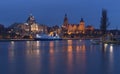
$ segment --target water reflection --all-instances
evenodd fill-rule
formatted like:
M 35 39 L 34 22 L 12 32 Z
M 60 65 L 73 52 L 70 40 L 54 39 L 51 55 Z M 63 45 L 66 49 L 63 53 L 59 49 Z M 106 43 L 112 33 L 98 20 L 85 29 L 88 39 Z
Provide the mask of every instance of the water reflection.
M 113 52 L 113 48 L 114 50 L 113 45 L 114 44 L 102 44 L 102 50 L 104 50 L 104 52 L 108 52 L 109 51 L 111 55 Z
M 28 41 L 26 42 L 26 46 L 25 50 L 27 51 L 27 55 L 40 55 L 40 42 L 38 41 Z
M 53 74 L 55 65 L 55 57 L 54 53 L 55 51 L 54 46 L 54 42 L 52 40 L 49 44 L 49 49 L 50 47 L 49 51 L 50 55 L 49 61 L 50 59 L 50 73 L 52 73 Z
M 71 54 L 73 46 L 72 44 L 72 40 L 68 40 L 68 49 L 67 47 L 68 52 L 70 52 Z
M 105 60 L 106 60 L 108 61 L 103 61 L 108 64 L 106 64 L 107 66 L 106 67 L 109 71 L 106 72 L 108 73 L 112 73 L 113 71 L 114 64 L 113 66 L 114 62 L 114 56 L 113 51 L 114 49 L 113 44 L 104 44 L 103 47 L 104 53 L 103 51 L 104 55 L 103 53 L 104 59 Z M 109 60 L 107 60 L 107 59 L 108 59 Z
M 54 52 L 55 51 L 54 46 L 54 42 L 52 40 L 49 45 L 50 51 L 51 56 Z
M 41 59 L 40 54 L 40 49 L 41 43 L 38 41 L 28 41 L 27 40 L 25 49 L 26 51 L 26 60 L 25 58 L 26 62 L 26 73 L 28 74 L 32 74 L 30 73 L 34 74 L 35 72 L 35 74 L 40 73 L 39 69 L 41 69 L 40 60 Z
M 8 53 L 8 57 L 10 65 L 9 66 L 11 73 L 14 72 L 17 74 L 18 74 L 19 70 L 16 70 L 20 68 L 17 68 L 22 66 L 23 73 L 32 74 L 50 74 L 48 73 L 56 74 L 60 73 L 61 74 L 74 74 L 77 72 L 81 74 L 90 73 L 92 72 L 93 73 L 97 71 L 101 73 L 102 74 L 103 71 L 107 73 L 115 71 L 114 70 L 114 64 L 116 60 L 115 59 L 115 53 L 119 53 L 117 49 L 119 49 L 119 47 L 115 48 L 117 46 L 112 44 L 94 45 L 90 45 L 89 42 L 91 41 L 79 40 L 64 40 L 62 41 L 33 41 L 15 42 L 9 42 Z M 99 47 L 103 46 L 102 47 L 102 48 Z M 117 59 L 119 59 L 118 57 Z M 93 70 L 94 68 L 94 72 Z
M 113 53 L 113 44 L 111 44 L 110 47 L 110 53 Z
M 72 40 L 68 40 L 68 46 L 67 51 L 68 49 L 68 56 L 67 54 L 68 58 L 68 72 L 69 74 L 73 72 L 71 72 L 73 67 L 73 66 L 72 62 L 73 64 L 73 59 L 72 48 L 73 50 Z
M 104 52 L 106 52 L 108 44 L 104 44 Z
M 77 41 L 69 40 L 67 41 L 68 45 L 67 51 L 68 49 L 67 53 L 68 51 L 67 56 L 68 56 L 67 59 L 68 57 L 67 64 L 68 64 L 67 67 L 67 74 L 72 74 L 75 72 L 72 70 L 76 70 L 74 69 L 79 70 L 75 68 L 77 68 L 82 69 L 80 68 L 85 69 L 86 64 L 85 66 L 86 60 L 86 55 L 85 55 L 81 53 L 86 53 L 86 47 L 84 42 L 81 41 L 83 40 Z M 84 69 L 82 73 L 85 73 Z
M 8 53 L 10 61 L 13 61 L 15 56 L 15 45 L 14 41 L 11 41 L 9 45 L 9 46 L 8 50 L 9 48 Z
M 110 64 L 110 70 L 113 71 L 113 65 L 114 67 L 113 63 L 114 65 L 114 61 L 113 48 L 113 44 L 111 44 L 110 47 L 110 58 L 109 56 L 110 61 L 109 66 Z

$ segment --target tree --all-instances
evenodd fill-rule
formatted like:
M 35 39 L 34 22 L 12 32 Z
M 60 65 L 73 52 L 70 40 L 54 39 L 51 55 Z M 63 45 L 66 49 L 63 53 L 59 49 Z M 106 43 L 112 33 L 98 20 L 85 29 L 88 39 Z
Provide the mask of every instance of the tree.
M 109 25 L 108 19 L 107 16 L 107 10 L 106 9 L 102 9 L 102 13 L 101 22 L 100 28 L 102 32 L 102 34 L 105 34 L 107 29 Z

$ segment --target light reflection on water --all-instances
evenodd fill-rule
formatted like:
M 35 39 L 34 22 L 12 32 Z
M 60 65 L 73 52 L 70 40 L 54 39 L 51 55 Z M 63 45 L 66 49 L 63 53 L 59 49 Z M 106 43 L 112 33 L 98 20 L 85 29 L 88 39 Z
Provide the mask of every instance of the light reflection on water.
M 9 57 L 11 61 L 14 60 L 14 53 L 15 55 L 14 50 L 15 45 L 14 41 L 11 41 L 10 44 L 11 45 L 7 48 L 9 49 L 8 52 L 9 50 L 8 54 L 9 52 Z
M 16 42 L 12 41 L 10 42 L 6 42 L 5 41 L 4 46 L 2 42 L 0 42 L 0 47 L 4 49 L 3 49 L 8 51 L 8 54 L 3 51 L 4 55 L 0 55 L 2 56 L 7 55 L 9 56 L 4 58 L 8 59 L 9 60 L 0 59 L 7 62 L 0 62 L 1 65 L 5 63 L 9 64 L 5 66 L 7 67 L 7 68 L 5 72 L 8 72 L 12 74 L 52 74 L 83 74 L 96 73 L 98 74 L 115 73 L 119 72 L 119 70 L 114 68 L 118 68 L 118 64 L 120 67 L 120 63 L 118 62 L 115 60 L 120 60 L 120 58 L 116 58 L 119 56 L 118 54 L 120 54 L 120 50 L 119 49 L 120 45 L 107 44 L 99 45 L 92 45 L 89 40 L 63 40 L 61 41 L 30 41 Z M 4 71 L 0 72 L 3 73 L 4 73 Z M 117 66 L 116 63 L 116 62 L 117 62 Z M 0 53 L 2 53 L 1 51 Z M 0 68 L 2 68 L 1 66 Z

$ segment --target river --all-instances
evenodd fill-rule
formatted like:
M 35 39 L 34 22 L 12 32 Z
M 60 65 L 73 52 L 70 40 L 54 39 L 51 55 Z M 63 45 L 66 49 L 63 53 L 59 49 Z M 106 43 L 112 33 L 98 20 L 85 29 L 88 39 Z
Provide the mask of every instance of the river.
M 120 45 L 108 44 L 104 44 L 104 48 L 101 44 L 95 45 L 94 46 L 91 42 L 91 40 L 62 40 L 58 41 L 9 41 L 3 42 L 5 41 L 0 42 L 0 74 L 120 74 Z

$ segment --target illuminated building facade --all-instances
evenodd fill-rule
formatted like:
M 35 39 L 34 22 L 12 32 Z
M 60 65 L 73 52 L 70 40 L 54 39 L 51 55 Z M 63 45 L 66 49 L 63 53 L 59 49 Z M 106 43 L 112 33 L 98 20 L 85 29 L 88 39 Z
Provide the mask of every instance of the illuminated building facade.
M 86 30 L 89 31 L 94 31 L 94 27 L 90 25 L 88 25 L 87 27 L 86 25 Z
M 78 27 L 78 31 L 83 32 L 81 33 L 85 33 L 85 23 L 83 19 L 82 17 L 80 23 Z
M 35 20 L 34 16 L 30 15 L 27 20 L 27 25 L 28 23 L 30 33 L 33 32 L 35 33 L 38 32 L 38 25 Z
M 68 21 L 67 14 L 65 14 L 64 21 L 62 27 L 66 29 L 67 29 L 67 28 L 69 25 Z
M 47 26 L 36 23 L 34 16 L 30 15 L 27 20 L 26 23 L 16 23 L 12 24 L 9 28 L 10 28 L 9 33 L 14 33 L 15 35 L 19 35 L 21 38 L 25 36 L 30 36 L 34 37 L 36 35 L 34 34 L 40 33 L 44 31 L 47 32 Z
M 85 23 L 82 17 L 79 24 L 69 24 L 68 21 L 67 15 L 65 14 L 64 22 L 63 23 L 62 28 L 64 32 L 71 33 L 77 33 L 75 32 L 81 33 L 85 33 Z

